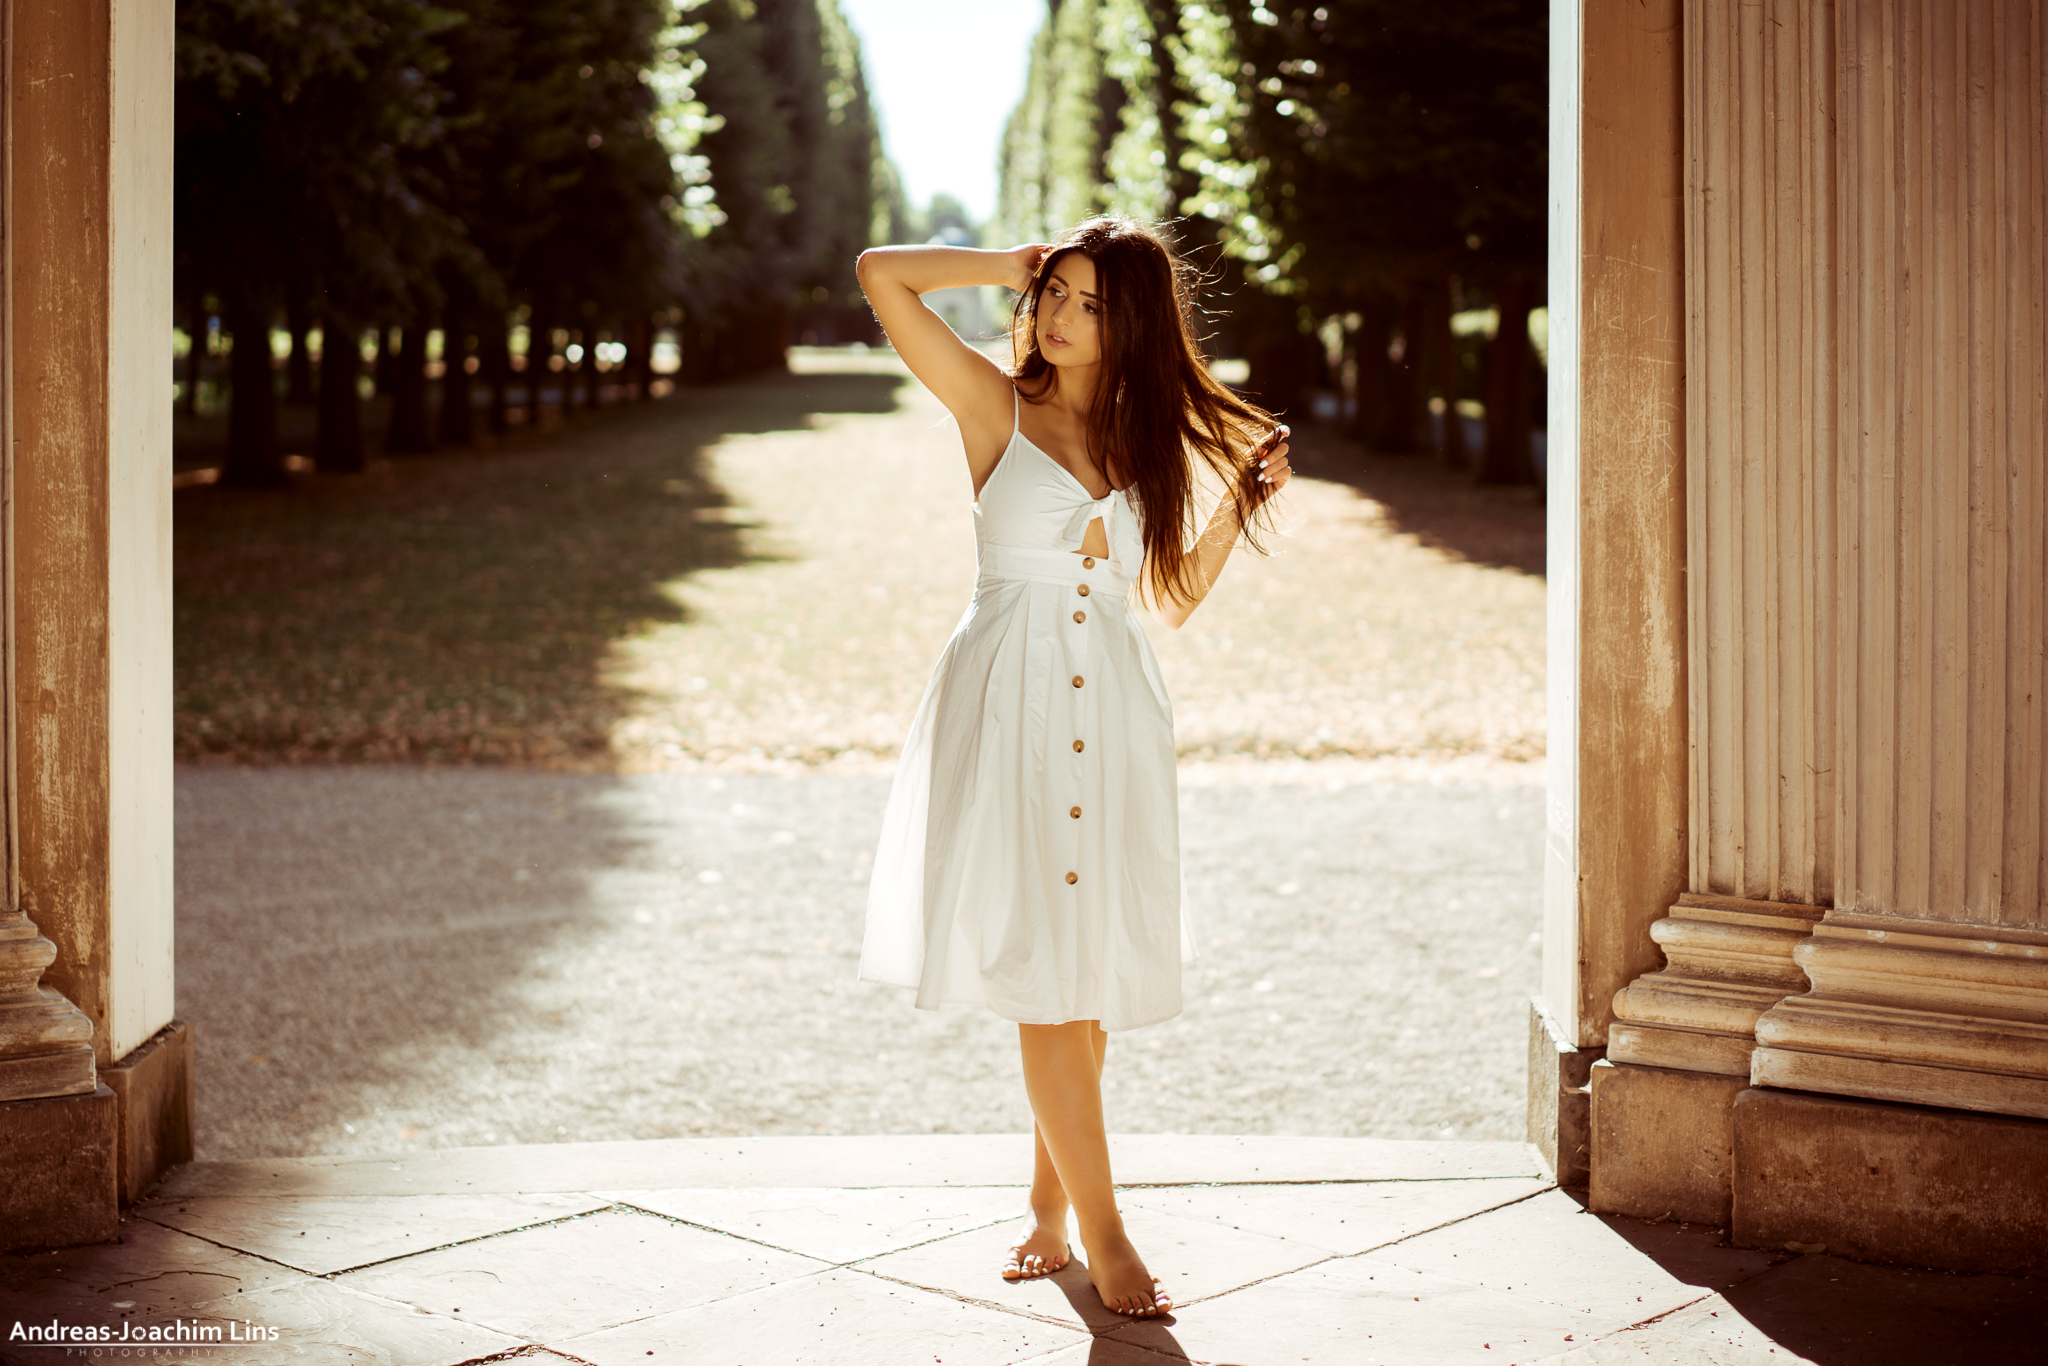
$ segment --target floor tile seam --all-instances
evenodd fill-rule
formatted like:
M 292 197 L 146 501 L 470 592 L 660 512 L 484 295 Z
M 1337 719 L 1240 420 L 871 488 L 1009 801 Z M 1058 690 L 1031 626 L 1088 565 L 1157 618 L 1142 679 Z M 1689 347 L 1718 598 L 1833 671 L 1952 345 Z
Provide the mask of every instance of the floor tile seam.
M 1186 1301 L 1185 1305 L 1193 1305 L 1207 1302 L 1262 1284 L 1339 1261 L 1367 1258 L 1373 1253 L 1439 1229 L 1449 1227 L 1486 1213 L 1491 1213 L 1539 1196 L 1556 1187 L 1546 1188 L 1472 1214 L 1449 1220 L 1432 1228 L 1355 1253 L 1340 1253 L 1331 1251 L 1323 1258 L 1292 1268 L 1252 1280 L 1226 1290 Z M 1555 1306 L 1552 1301 L 1539 1300 L 1532 1296 L 1523 1295 L 1518 1297 L 1532 1302 L 1566 1308 L 1572 1306 Z M 1489 1289 L 1475 1282 L 1461 1281 L 1458 1277 L 1444 1276 L 1444 1279 L 1458 1281 L 1462 1284 L 1472 1285 L 1479 1289 Z M 1299 1243 L 1305 1247 L 1318 1247 L 1311 1243 Z M 1403 1270 L 1413 1270 L 1413 1268 L 1402 1267 Z M 1514 1292 L 1492 1292 L 1512 1294 Z
M 1439 1224 L 1404 1235 L 1356 1252 L 1342 1255 L 1357 1257 L 1364 1257 L 1396 1247 L 1404 1243 L 1476 1218 L 1491 1214 L 1540 1197 L 1560 1188 L 1553 1183 L 1521 1196 L 1449 1219 Z
M 623 1209 L 657 1218 L 669 1223 L 733 1239 L 766 1249 L 805 1259 L 829 1268 L 849 1266 L 854 1263 L 836 1261 L 768 1242 L 762 1239 L 706 1224 L 624 1200 L 614 1201 L 606 1208 Z M 961 1233 L 975 1231 L 973 1228 L 955 1231 Z M 872 1256 L 885 1256 L 891 1253 L 879 1253 Z M 939 1240 L 935 1238 L 924 1240 L 928 1242 Z M 910 1246 L 921 1246 L 925 1244 L 920 1243 Z M 908 1250 L 904 1248 L 890 1251 Z
M 1114 1338 L 1119 1347 L 1139 1350 L 1159 1356 L 1164 1361 L 1182 1362 L 1190 1366 L 1215 1359 L 1209 1358 L 1193 1358 L 1183 1349 L 1171 1352 L 1126 1338 Z M 1114 1333 L 1135 1325 L 1123 1323 L 1110 1333 L 1100 1336 L 1113 1337 Z M 1138 1322 L 1154 1322 L 1163 1324 L 1166 1320 L 1142 1320 Z
M 1072 1321 L 1059 1319 L 1040 1313 L 995 1301 L 984 1300 L 970 1294 L 908 1280 L 856 1265 L 847 1265 L 836 1269 L 872 1277 L 877 1280 L 936 1295 L 961 1303 L 1001 1312 L 1037 1323 L 1065 1329 L 1092 1337 L 1101 1335 L 1084 1323 L 1078 1326 Z
M 1089 1332 L 1085 1327 L 1076 1328 L 1073 1324 L 948 1291 L 940 1287 L 933 1287 L 886 1276 L 857 1267 L 827 1264 L 796 1277 L 717 1296 L 677 1309 L 663 1309 L 589 1328 L 561 1341 L 574 1342 L 622 1327 L 673 1314 L 696 1312 L 741 1298 L 773 1292 L 785 1292 L 804 1281 L 842 1271 L 855 1272 L 908 1289 L 935 1295 L 979 1308 L 998 1310 L 1038 1323 L 1079 1333 Z M 561 1346 L 534 1340 L 534 1345 L 583 1361 Z M 1069 1341 L 1055 1350 L 1065 1350 L 1075 1345 Z
M 525 1333 L 476 1320 L 456 1317 L 415 1302 L 341 1283 L 326 1277 L 302 1273 L 340 1292 L 408 1313 L 425 1315 L 442 1323 L 501 1336 L 515 1341 L 519 1346 L 504 1349 L 500 1354 L 526 1352 L 547 1347 L 542 1341 Z
M 455 1240 L 325 1272 L 313 1272 L 268 1255 L 199 1234 L 155 1218 L 150 1220 L 161 1226 L 243 1254 L 261 1259 L 317 1279 L 328 1280 L 423 1255 L 481 1242 L 507 1235 L 568 1222 L 616 1208 L 616 1201 L 593 1209 L 553 1217 Z
M 538 1342 L 530 1342 L 521 1347 L 467 1360 L 455 1366 L 491 1366 L 495 1363 L 512 1362 L 530 1358 L 540 1352 L 549 1352 L 584 1366 L 596 1366 L 586 1359 Z
M 670 1315 L 697 1312 L 741 1298 L 776 1291 L 785 1291 L 805 1280 L 828 1275 L 843 1268 L 825 1264 L 794 1277 L 736 1290 L 679 1307 L 662 1308 L 581 1329 L 570 1336 L 553 1341 L 530 1340 L 537 1346 L 569 1356 L 575 1356 L 557 1342 L 576 1342 L 617 1329 Z
M 250 1194 L 209 1193 L 156 1197 L 136 1207 L 136 1214 L 146 1214 L 149 1205 L 166 1205 L 182 1201 L 221 1199 L 260 1200 L 342 1199 L 378 1200 L 436 1196 L 488 1195 L 580 1195 L 602 1199 L 602 1192 L 625 1188 L 614 1182 L 600 1186 L 576 1189 L 513 1187 L 502 1189 L 425 1190 L 417 1189 L 380 1191 L 356 1194 L 316 1190 L 296 1190 Z M 1387 1176 L 1116 1182 L 1115 1189 L 1221 1188 L 1251 1186 L 1338 1186 L 1384 1184 L 1429 1184 L 1456 1181 L 1498 1181 L 1545 1179 L 1541 1172 L 1485 1174 L 1454 1174 L 1442 1176 Z M 798 1190 L 824 1190 L 856 1192 L 919 1189 L 955 1190 L 1028 1189 L 1028 1180 L 925 1183 L 882 1182 L 792 1186 L 732 1185 L 672 1186 L 658 1189 L 724 1191 L 744 1189 L 771 1191 Z
M 259 1261 L 308 1280 L 326 1280 L 327 1276 L 306 1270 L 262 1253 L 253 1251 L 212 1237 L 154 1219 L 149 1219 L 152 1223 L 169 1231 L 206 1243 L 211 1246 Z M 137 1217 L 149 1217 L 138 1213 Z
M 1115 1190 L 1198 1189 L 1219 1189 L 1269 1186 L 1292 1187 L 1381 1185 L 1425 1185 L 1459 1181 L 1503 1181 L 1544 1179 L 1539 1173 L 1488 1176 L 1319 1178 L 1296 1179 L 1115 1182 Z
M 1338 1253 L 1309 1244 L 1299 1244 L 1326 1254 L 1314 1260 L 1295 1267 L 1284 1269 L 1210 1294 L 1175 1302 L 1174 1311 L 1200 1304 L 1207 1303 L 1234 1293 L 1320 1267 L 1336 1261 L 1346 1260 L 1349 1255 Z
M 1619 1337 L 1625 1333 L 1647 1329 L 1682 1311 L 1717 1297 L 1720 1292 L 1710 1291 L 1695 1298 L 1669 1308 L 1638 1321 L 1624 1323 L 1609 1331 L 1590 1334 L 1585 1343 L 1574 1343 L 1572 1350 Z M 1536 1301 L 1547 1304 L 1551 1301 Z

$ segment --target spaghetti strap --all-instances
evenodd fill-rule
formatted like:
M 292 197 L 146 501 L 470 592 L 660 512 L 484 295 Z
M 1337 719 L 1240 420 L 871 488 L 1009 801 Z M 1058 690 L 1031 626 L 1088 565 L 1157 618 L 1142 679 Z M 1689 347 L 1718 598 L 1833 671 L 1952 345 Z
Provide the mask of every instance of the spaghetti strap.
M 1021 432 L 1021 399 L 1020 392 L 1013 383 L 1013 429 L 1012 440 Z

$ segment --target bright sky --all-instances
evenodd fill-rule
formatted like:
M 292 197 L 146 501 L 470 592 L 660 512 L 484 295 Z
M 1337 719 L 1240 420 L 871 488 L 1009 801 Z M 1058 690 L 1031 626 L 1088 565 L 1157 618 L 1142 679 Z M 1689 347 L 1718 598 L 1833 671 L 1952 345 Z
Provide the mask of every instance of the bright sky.
M 937 193 L 953 194 L 978 222 L 993 215 L 997 196 L 996 162 L 1003 125 L 1022 93 L 1031 39 L 1046 14 L 1045 0 L 840 0 L 842 11 L 860 37 L 871 99 L 878 109 L 886 150 L 900 171 L 908 200 L 920 209 Z

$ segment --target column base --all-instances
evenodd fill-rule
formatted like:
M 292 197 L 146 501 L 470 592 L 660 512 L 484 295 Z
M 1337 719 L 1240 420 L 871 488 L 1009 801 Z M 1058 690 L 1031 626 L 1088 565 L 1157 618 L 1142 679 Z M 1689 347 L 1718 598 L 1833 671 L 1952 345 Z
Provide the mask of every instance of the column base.
M 194 1152 L 192 1118 L 193 1030 L 187 1022 L 175 1019 L 116 1064 L 99 1071 L 100 1079 L 114 1091 L 119 1103 L 118 1156 L 118 1197 L 124 1207 L 144 1194 L 172 1167 L 191 1160 Z
M 1589 1178 L 1591 1156 L 1589 1070 L 1607 1052 L 1603 1047 L 1580 1048 L 1572 1046 L 1539 998 L 1532 998 L 1530 1013 L 1527 1140 L 1539 1150 L 1562 1188 L 1584 1189 Z
M 1734 1097 L 1749 1085 L 1746 1078 L 1602 1061 L 1590 1068 L 1591 1166 L 1588 1203 L 1593 1212 L 1726 1226 L 1730 1219 Z
M 0 1232 L 0 1253 L 108 1242 L 118 1237 L 119 1213 L 117 1164 L 119 1104 L 114 1092 L 102 1082 L 89 1094 L 0 1102 Z
M 1795 1242 L 1853 1259 L 1970 1272 L 2048 1276 L 2048 1121 L 1758 1088 L 1744 1091 L 1733 1103 L 1734 1152 L 1731 1238 L 1737 1245 L 1776 1250 Z

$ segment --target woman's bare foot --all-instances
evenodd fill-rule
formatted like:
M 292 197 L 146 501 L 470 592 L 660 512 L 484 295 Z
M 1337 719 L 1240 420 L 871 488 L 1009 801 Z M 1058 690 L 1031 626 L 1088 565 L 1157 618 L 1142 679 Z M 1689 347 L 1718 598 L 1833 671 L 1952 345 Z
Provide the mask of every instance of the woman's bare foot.
M 1008 1249 L 1009 1256 L 1002 1273 L 1006 1280 L 1020 1280 L 1050 1275 L 1066 1265 L 1070 1255 L 1068 1245 L 1064 1235 L 1066 1219 L 1064 1212 L 1056 1219 L 1041 1217 L 1034 1212 L 1030 1217 L 1033 1226 L 1025 1239 Z
M 1171 1311 L 1172 1297 L 1148 1271 L 1130 1241 L 1119 1231 L 1092 1241 L 1086 1239 L 1090 1279 L 1105 1306 L 1115 1312 L 1133 1317 L 1155 1317 Z

